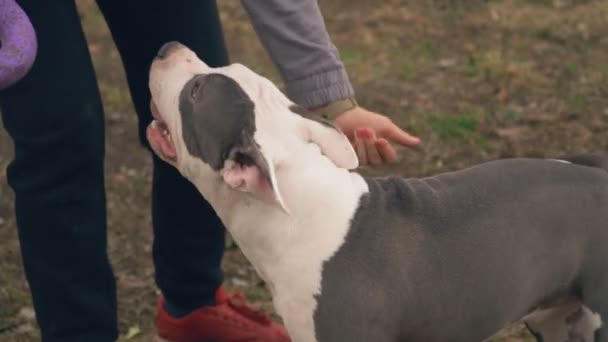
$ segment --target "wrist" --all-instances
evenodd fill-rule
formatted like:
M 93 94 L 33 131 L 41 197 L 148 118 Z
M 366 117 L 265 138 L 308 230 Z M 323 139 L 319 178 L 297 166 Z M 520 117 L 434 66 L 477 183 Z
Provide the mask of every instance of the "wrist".
M 311 111 L 314 115 L 324 118 L 326 120 L 333 121 L 337 117 L 343 113 L 354 108 L 358 107 L 358 103 L 354 97 L 349 97 L 334 101 L 316 108 L 312 108 Z

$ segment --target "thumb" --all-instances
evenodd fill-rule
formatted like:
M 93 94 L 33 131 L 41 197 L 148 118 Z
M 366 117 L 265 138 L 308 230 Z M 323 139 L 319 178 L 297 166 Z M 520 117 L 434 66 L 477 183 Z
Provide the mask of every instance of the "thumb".
M 406 146 L 413 146 L 417 145 L 421 142 L 420 138 L 412 135 L 404 131 L 396 125 L 391 121 L 389 121 L 386 126 L 382 131 L 382 137 L 392 142 Z

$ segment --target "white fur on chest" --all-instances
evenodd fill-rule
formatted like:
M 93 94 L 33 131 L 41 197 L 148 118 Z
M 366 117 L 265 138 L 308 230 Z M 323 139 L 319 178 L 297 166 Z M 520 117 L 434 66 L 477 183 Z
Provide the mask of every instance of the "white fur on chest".
M 271 291 L 275 308 L 283 319 L 292 339 L 299 342 L 315 342 L 314 314 L 317 304 L 315 297 L 321 293 L 322 274 L 324 262 L 331 258 L 343 244 L 361 196 L 368 191 L 367 185 L 360 175 L 333 168 L 310 168 L 306 170 L 285 170 L 284 176 L 279 175 L 282 193 L 290 211 L 289 216 L 253 200 L 249 201 L 241 199 L 239 211 L 232 211 L 237 215 L 232 215 L 227 226 L 243 252 L 267 283 Z

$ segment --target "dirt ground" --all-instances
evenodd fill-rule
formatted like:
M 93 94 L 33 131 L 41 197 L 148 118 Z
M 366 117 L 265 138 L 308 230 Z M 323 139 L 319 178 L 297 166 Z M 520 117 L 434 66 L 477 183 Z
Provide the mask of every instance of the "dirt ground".
M 481 161 L 516 156 L 555 157 L 564 154 L 608 149 L 608 0 L 468 0 L 401 1 L 325 0 L 320 2 L 329 31 L 346 64 L 360 103 L 367 108 L 385 114 L 424 140 L 420 148 L 400 150 L 401 162 L 397 165 L 377 169 L 361 168 L 366 175 L 402 174 L 408 176 L 420 176 L 465 167 Z M 154 304 L 157 292 L 153 278 L 149 208 L 151 171 L 149 155 L 137 144 L 136 123 L 119 58 L 104 22 L 93 2 L 78 0 L 106 107 L 107 143 L 106 161 L 109 220 L 109 250 L 119 288 L 121 340 L 148 341 L 153 333 Z M 23 274 L 12 206 L 13 194 L 6 183 L 5 169 L 11 158 L 12 146 L 4 130 L 0 129 L 0 299 L 0 341 L 35 341 L 39 339 L 26 281 Z M 239 1 L 222 1 L 221 12 L 232 61 L 243 63 L 280 84 L 281 80 L 258 40 Z M 225 262 L 227 286 L 245 293 L 251 301 L 268 311 L 273 311 L 266 289 L 237 248 L 228 246 Z M 523 328 L 514 325 L 495 341 L 533 341 Z

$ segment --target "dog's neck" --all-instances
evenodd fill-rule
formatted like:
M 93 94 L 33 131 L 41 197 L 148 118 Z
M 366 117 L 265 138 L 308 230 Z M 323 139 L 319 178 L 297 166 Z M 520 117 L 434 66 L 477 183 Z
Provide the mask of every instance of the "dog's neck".
M 290 152 L 283 155 L 275 166 L 278 187 L 289 215 L 277 204 L 269 204 L 256 198 L 250 193 L 241 192 L 227 185 L 220 174 L 216 174 L 217 179 L 209 179 L 200 172 L 192 172 L 189 178 L 214 208 L 216 212 L 258 274 L 263 278 L 272 294 L 274 306 L 283 319 L 294 341 L 315 341 L 313 314 L 317 307 L 316 297 L 321 293 L 321 282 L 324 263 L 332 257 L 344 243 L 353 217 L 359 205 L 361 196 L 368 192 L 367 182 L 359 174 L 338 167 L 329 159 L 321 154 L 319 147 L 315 143 L 289 143 Z M 193 170 L 209 167 L 199 160 L 200 165 L 194 165 Z
M 307 267 L 319 267 L 318 263 L 328 260 L 343 242 L 353 215 L 358 205 L 360 196 L 367 191 L 367 183 L 359 174 L 340 168 L 320 153 L 317 147 L 312 144 L 302 144 L 294 155 L 298 157 L 283 160 L 277 168 L 276 174 L 279 189 L 290 214 L 284 213 L 279 206 L 265 203 L 248 194 L 232 189 L 220 181 L 214 182 L 207 179 L 190 179 L 211 204 L 244 253 L 264 279 L 271 283 L 284 276 L 285 267 L 305 273 Z

